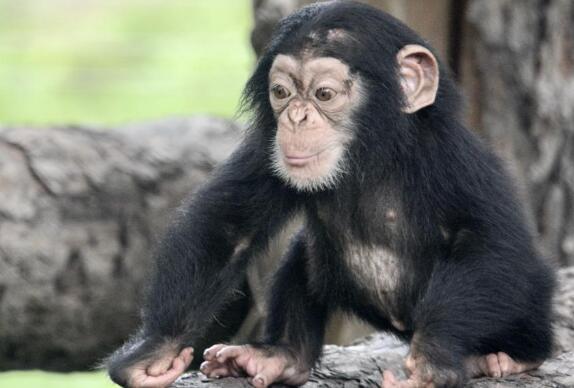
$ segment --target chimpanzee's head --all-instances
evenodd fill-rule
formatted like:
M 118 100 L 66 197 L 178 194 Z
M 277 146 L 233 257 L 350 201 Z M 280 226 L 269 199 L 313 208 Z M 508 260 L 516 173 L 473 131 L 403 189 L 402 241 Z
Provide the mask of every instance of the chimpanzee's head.
M 334 187 L 342 175 L 353 170 L 349 152 L 353 144 L 360 144 L 372 154 L 379 148 L 369 143 L 392 142 L 394 137 L 403 137 L 409 122 L 422 111 L 432 108 L 436 101 L 439 88 L 439 63 L 426 43 L 404 24 L 385 13 L 368 6 L 355 3 L 334 1 L 309 6 L 286 18 L 281 22 L 246 89 L 245 99 L 256 114 L 255 128 L 268 133 L 271 150 L 271 161 L 275 173 L 290 185 L 301 191 L 316 191 Z

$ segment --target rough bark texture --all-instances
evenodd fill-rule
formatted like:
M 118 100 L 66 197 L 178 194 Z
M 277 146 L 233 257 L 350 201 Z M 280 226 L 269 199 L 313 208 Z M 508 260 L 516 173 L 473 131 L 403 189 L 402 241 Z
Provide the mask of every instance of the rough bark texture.
M 474 44 L 479 83 L 481 126 L 502 155 L 509 161 L 522 186 L 544 253 L 556 262 L 565 265 L 574 265 L 574 2 L 570 0 L 475 0 L 471 2 L 469 17 L 475 31 L 471 40 Z
M 393 338 L 382 334 L 375 334 L 358 341 L 353 345 L 345 347 L 330 345 L 324 347 L 322 360 L 313 371 L 312 376 L 304 388 L 350 387 L 376 387 L 380 386 L 382 372 L 387 369 L 402 373 L 403 360 L 408 350 L 406 346 Z M 547 360 L 539 369 L 529 373 L 496 380 L 484 378 L 472 380 L 467 387 L 482 388 L 497 386 L 501 388 L 522 387 L 540 388 L 545 387 L 574 387 L 574 267 L 560 271 L 560 288 L 556 298 L 556 313 L 555 325 L 557 333 L 557 344 L 554 358 Z M 245 379 L 231 378 L 212 380 L 197 372 L 192 372 L 179 379 L 173 386 L 179 388 L 210 387 L 251 387 Z
M 74 127 L 46 128 L 16 128 L 0 127 L 0 369 L 24 368 L 73 369 L 89 367 L 100 357 L 124 340 L 137 323 L 139 300 L 144 286 L 156 235 L 160 234 L 169 214 L 185 195 L 197 187 L 214 165 L 228 154 L 237 142 L 239 130 L 236 125 L 224 120 L 209 118 L 170 120 L 103 131 Z
M 555 316 L 554 320 L 555 348 L 555 354 L 574 351 L 574 267 L 570 267 L 559 271 L 559 287 L 554 298 L 554 312 Z

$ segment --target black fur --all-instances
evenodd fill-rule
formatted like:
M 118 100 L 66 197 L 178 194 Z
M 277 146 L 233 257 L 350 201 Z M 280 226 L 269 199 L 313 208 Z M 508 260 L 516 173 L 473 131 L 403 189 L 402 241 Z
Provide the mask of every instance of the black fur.
M 306 226 L 297 236 L 276 277 L 271 296 L 265 343 L 286 345 L 311 367 L 320 355 L 325 322 L 331 310 L 338 308 L 354 313 L 382 330 L 390 331 L 411 343 L 432 367 L 456 376 L 443 384 L 459 386 L 466 380 L 462 364 L 465 357 L 502 351 L 519 361 L 541 361 L 550 355 L 552 339 L 550 320 L 554 275 L 537 253 L 521 207 L 500 162 L 473 133 L 460 124 L 459 95 L 447 71 L 441 66 L 439 91 L 435 104 L 410 115 L 400 111 L 404 103 L 398 80 L 396 54 L 406 44 L 429 45 L 395 18 L 368 6 L 352 2 L 334 2 L 307 7 L 282 21 L 247 86 L 243 103 L 255 116 L 242 146 L 182 210 L 179 218 L 165 238 L 158 254 L 154 280 L 144 310 L 144 325 L 136 339 L 146 345 L 122 348 L 109 359 L 110 376 L 121 384 L 124 368 L 153 354 L 153 345 L 167 338 L 184 345 L 193 345 L 231 297 L 249 258 L 266 247 L 269 238 L 297 211 L 306 213 Z M 268 98 L 268 72 L 277 53 L 299 55 L 303 52 L 339 58 L 364 82 L 367 100 L 354 115 L 355 137 L 345 157 L 351 171 L 343 175 L 334 189 L 316 193 L 297 192 L 272 175 L 269 148 L 275 134 L 276 123 Z M 374 300 L 373 285 L 360 283 L 342 259 L 343 241 L 350 240 L 360 244 L 386 246 L 401 258 L 401 276 L 398 288 L 383 309 Z M 328 29 L 345 30 L 345 37 L 334 42 L 326 40 Z M 388 224 L 384 212 L 391 207 L 400 209 L 398 221 Z M 400 332 L 390 324 L 391 315 L 404 323 L 406 330 Z M 249 247 L 233 255 L 235 247 L 247 238 Z

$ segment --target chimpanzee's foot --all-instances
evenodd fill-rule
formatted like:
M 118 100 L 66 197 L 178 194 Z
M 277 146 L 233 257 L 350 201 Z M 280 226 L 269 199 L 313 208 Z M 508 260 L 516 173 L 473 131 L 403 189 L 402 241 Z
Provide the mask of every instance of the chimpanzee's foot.
M 464 383 L 464 376 L 457 371 L 443 368 L 438 368 L 430 363 L 422 355 L 413 355 L 412 353 L 405 359 L 405 371 L 409 377 L 405 380 L 398 380 L 390 370 L 384 371 L 383 375 L 382 388 L 425 388 L 448 387 L 457 387 Z
M 499 352 L 483 356 L 473 357 L 467 360 L 466 365 L 469 376 L 474 377 L 479 377 L 484 376 L 496 378 L 504 377 L 509 375 L 521 373 L 538 368 L 543 362 L 518 362 L 514 360 L 504 352 Z
M 262 348 L 249 345 L 236 346 L 217 344 L 207 349 L 204 353 L 205 362 L 200 367 L 201 372 L 211 378 L 247 376 L 251 384 L 258 388 L 265 388 L 273 383 L 280 382 L 291 385 L 302 385 L 309 379 L 310 370 L 303 368 L 293 354 L 285 348 L 272 346 Z
M 420 357 L 416 358 L 409 354 L 405 362 L 405 368 L 410 377 L 406 380 L 399 380 L 389 371 L 385 371 L 383 375 L 383 388 L 431 388 L 445 386 L 456 386 L 461 382 L 460 377 L 452 371 L 436 369 L 429 365 Z M 465 363 L 466 373 L 468 377 L 480 377 L 484 376 L 498 378 L 520 373 L 535 369 L 540 366 L 543 362 L 519 362 L 515 361 L 505 353 L 500 352 L 487 355 L 468 358 Z

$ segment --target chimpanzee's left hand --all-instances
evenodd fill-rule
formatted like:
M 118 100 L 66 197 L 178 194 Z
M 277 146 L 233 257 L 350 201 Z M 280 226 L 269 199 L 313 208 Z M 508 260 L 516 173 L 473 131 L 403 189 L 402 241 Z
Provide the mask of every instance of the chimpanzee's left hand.
M 204 353 L 205 362 L 201 366 L 200 370 L 207 376 L 211 378 L 218 378 L 231 376 L 236 377 L 247 376 L 250 383 L 256 388 L 265 388 L 274 383 L 280 382 L 291 385 L 302 385 L 307 381 L 310 375 L 310 370 L 300 367 L 298 361 L 289 350 L 277 346 L 261 348 L 249 345 L 236 346 L 217 344 L 207 349 Z

